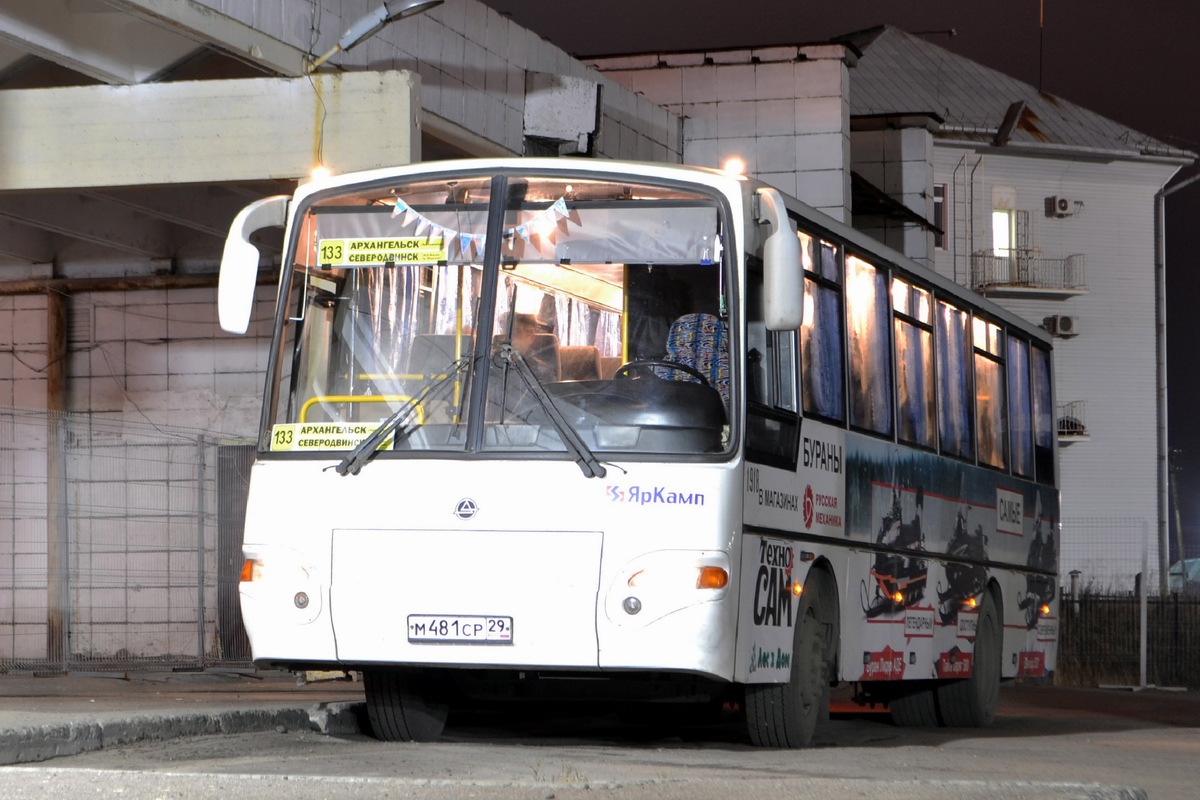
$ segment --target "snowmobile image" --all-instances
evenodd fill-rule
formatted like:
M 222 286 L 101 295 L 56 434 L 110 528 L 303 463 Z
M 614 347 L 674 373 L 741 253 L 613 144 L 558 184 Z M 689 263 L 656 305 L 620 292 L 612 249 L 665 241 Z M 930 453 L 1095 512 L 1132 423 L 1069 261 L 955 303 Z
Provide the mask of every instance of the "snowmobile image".
M 980 563 L 964 563 L 960 561 L 950 561 L 945 566 L 947 586 L 938 585 L 938 614 L 943 625 L 955 624 L 960 609 L 973 603 L 982 592 L 987 578 L 987 569 Z M 974 562 L 985 562 L 988 556 L 988 541 L 981 525 L 977 525 L 973 534 L 969 529 L 968 517 L 970 510 L 969 506 L 960 509 L 957 513 L 955 527 L 946 552 L 949 559 L 962 559 Z
M 1018 607 L 1025 613 L 1027 630 L 1035 629 L 1043 607 L 1052 602 L 1056 595 L 1056 581 L 1053 575 L 1026 573 L 1026 592 L 1019 598 Z M 1053 534 L 1053 522 L 1049 525 L 1050 529 L 1043 538 L 1040 495 L 1037 499 L 1037 509 L 1035 513 L 1034 534 L 1026 564 L 1031 568 L 1053 572 L 1057 563 L 1056 547 Z
M 916 511 L 911 522 L 903 523 L 899 486 L 894 484 L 891 509 L 883 516 L 876 541 L 877 545 L 889 548 L 888 552 L 877 552 L 870 576 L 875 582 L 875 594 L 868 604 L 866 582 L 862 583 L 863 609 L 869 619 L 885 613 L 893 613 L 916 604 L 924 595 L 928 574 L 928 562 L 922 555 L 925 551 L 921 520 L 924 498 L 922 487 L 918 487 L 916 495 Z

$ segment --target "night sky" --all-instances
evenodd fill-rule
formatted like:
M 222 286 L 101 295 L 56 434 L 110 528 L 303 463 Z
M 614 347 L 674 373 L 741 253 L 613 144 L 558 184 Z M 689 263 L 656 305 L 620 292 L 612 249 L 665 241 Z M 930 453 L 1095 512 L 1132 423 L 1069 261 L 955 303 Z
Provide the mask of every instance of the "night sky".
M 483 0 L 487 4 L 574 55 L 580 56 L 820 42 L 858 30 L 889 23 L 930 41 L 1175 146 L 1200 153 L 1200 65 L 1193 42 L 1200 28 L 1200 3 L 1181 1 L 1131 3 L 1114 0 L 1044 0 L 1042 24 L 1039 28 L 1039 0 L 981 4 L 952 0 L 924 0 L 918 3 L 893 0 L 853 0 L 837 3 L 817 3 L 800 0 L 756 0 L 744 3 L 719 3 L 708 0 L 606 0 L 597 4 L 567 3 L 560 0 Z M 1179 498 L 1189 555 L 1200 556 L 1200 425 L 1193 410 L 1200 405 L 1200 348 L 1196 333 L 1196 299 L 1200 297 L 1200 180 L 1166 198 L 1169 428 L 1170 447 L 1177 452 Z M 1173 183 L 1180 183 L 1198 173 L 1194 166 L 1181 171 Z

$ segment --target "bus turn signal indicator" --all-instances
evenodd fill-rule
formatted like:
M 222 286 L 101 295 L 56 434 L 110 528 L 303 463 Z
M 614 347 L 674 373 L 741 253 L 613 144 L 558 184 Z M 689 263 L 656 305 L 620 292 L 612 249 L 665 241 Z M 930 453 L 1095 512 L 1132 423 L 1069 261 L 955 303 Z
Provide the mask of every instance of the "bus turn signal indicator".
M 241 582 L 252 582 L 261 579 L 263 566 L 261 561 L 254 559 L 246 559 L 241 570 L 240 579 Z

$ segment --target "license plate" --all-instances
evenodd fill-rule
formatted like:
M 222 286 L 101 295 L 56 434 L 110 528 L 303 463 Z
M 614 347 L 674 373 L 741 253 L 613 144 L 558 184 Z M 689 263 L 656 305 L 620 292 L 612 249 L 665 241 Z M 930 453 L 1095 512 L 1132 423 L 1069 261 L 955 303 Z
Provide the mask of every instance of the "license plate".
M 408 615 L 408 641 L 413 642 L 513 644 L 513 619 L 509 616 L 465 615 Z

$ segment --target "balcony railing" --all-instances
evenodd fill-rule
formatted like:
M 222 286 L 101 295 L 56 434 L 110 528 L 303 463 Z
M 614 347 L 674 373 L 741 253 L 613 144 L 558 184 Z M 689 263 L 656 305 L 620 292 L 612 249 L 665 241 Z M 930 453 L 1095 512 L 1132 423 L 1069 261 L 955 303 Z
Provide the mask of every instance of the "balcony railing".
M 1086 413 L 1086 401 L 1078 400 L 1061 404 L 1057 406 L 1056 414 L 1058 441 L 1062 445 L 1090 439 L 1090 434 L 1087 426 Z
M 973 288 L 986 294 L 1080 294 L 1087 292 L 1085 254 L 1076 254 L 1061 258 L 1046 258 L 1035 251 L 1021 250 L 1008 250 L 999 255 L 994 251 L 981 251 L 971 255 L 971 276 Z

